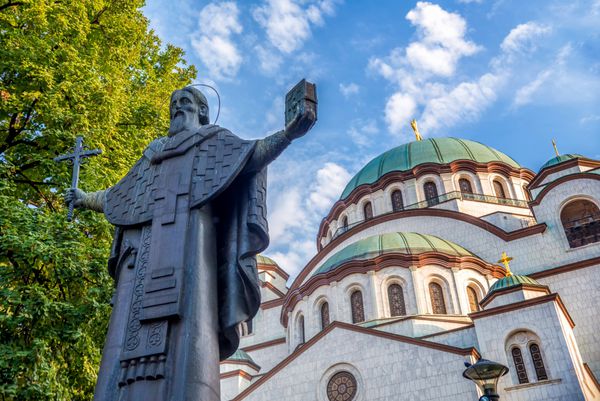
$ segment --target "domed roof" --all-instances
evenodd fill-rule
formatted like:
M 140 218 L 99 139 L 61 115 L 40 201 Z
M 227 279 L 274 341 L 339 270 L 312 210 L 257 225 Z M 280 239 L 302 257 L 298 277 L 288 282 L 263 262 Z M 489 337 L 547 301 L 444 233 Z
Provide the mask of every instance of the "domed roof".
M 540 169 L 540 171 L 544 169 L 558 164 L 566 161 L 578 158 L 583 158 L 584 156 L 577 154 L 564 154 L 555 157 L 549 160 L 545 163 L 544 163 Z
M 230 357 L 226 359 L 230 361 L 241 362 L 246 362 L 254 365 L 258 368 L 260 369 L 260 368 L 256 363 L 251 357 L 251 356 L 241 349 L 237 349 L 234 354 L 230 356 Z
M 422 234 L 411 232 L 396 232 L 372 236 L 357 241 L 345 247 L 327 259 L 324 263 L 314 274 L 319 274 L 331 271 L 345 262 L 352 260 L 366 260 L 386 253 L 393 252 L 407 254 L 419 254 L 434 251 L 456 256 L 476 256 L 459 245 L 435 236 Z
M 341 199 L 345 199 L 355 188 L 363 184 L 370 184 L 375 182 L 385 174 L 394 171 L 408 171 L 419 165 L 427 163 L 446 164 L 459 160 L 471 160 L 476 162 L 485 163 L 495 161 L 505 163 L 516 168 L 520 168 L 519 164 L 507 155 L 481 143 L 464 139 L 445 137 L 443 138 L 431 138 L 420 141 L 413 141 L 394 148 L 378 156 L 365 165 L 349 182 L 341 195 Z
M 495 292 L 500 290 L 509 288 L 524 284 L 528 285 L 545 287 L 535 280 L 527 276 L 521 275 L 513 275 L 511 274 L 500 279 L 495 282 L 490 288 L 486 297 Z
M 257 264 L 278 266 L 278 265 L 275 261 L 268 257 L 261 254 L 256 255 L 257 263 L 259 263 Z

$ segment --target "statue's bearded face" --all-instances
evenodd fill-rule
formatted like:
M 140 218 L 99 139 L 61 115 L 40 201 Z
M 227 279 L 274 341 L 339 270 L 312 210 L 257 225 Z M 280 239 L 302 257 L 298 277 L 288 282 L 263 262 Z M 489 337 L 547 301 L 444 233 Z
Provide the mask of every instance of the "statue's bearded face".
M 198 104 L 191 93 L 179 90 L 175 92 L 171 98 L 170 111 L 170 122 L 169 135 L 174 135 L 184 130 L 197 128 L 201 125 L 200 120 L 200 116 L 206 114 L 207 110 L 206 106 L 202 104 Z

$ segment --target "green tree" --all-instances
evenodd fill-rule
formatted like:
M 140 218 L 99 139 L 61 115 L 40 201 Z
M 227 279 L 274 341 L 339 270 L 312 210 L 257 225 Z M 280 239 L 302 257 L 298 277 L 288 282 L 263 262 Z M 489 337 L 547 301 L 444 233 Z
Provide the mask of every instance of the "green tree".
M 55 156 L 69 151 L 77 135 L 83 135 L 85 144 L 105 151 L 102 156 L 92 158 L 81 170 L 81 187 L 87 191 L 104 189 L 122 177 L 152 139 L 164 134 L 168 126 L 168 102 L 171 91 L 190 82 L 196 75 L 194 67 L 186 66 L 181 49 L 167 45 L 162 48 L 159 40 L 148 28 L 148 22 L 141 12 L 142 0 L 6 0 L 0 7 L 0 400 L 89 400 L 92 396 L 109 315 L 112 282 L 105 269 L 113 230 L 103 216 L 85 211 L 77 212 L 73 223 L 66 222 L 62 193 L 70 184 L 70 168 L 52 161 Z

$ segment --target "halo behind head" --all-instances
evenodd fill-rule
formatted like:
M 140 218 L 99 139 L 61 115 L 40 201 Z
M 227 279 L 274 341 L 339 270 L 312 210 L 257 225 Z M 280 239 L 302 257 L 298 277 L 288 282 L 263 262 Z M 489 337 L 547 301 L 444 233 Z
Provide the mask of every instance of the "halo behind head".
M 191 86 L 187 86 L 179 90 L 174 91 L 171 96 L 171 97 L 178 91 L 183 91 L 191 94 L 195 102 L 199 105 L 204 105 L 206 108 L 206 114 L 199 114 L 199 119 L 200 123 L 204 125 L 210 123 L 209 116 L 209 106 L 206 98 L 204 94 L 200 90 L 195 88 Z

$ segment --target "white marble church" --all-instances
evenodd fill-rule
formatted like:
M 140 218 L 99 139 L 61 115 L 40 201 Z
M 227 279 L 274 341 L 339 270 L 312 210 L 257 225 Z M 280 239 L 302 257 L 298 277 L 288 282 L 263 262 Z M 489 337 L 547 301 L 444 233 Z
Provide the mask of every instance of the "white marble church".
M 506 365 L 510 370 L 497 384 L 501 401 L 600 400 L 600 242 L 600 162 L 573 153 L 554 157 L 534 173 L 500 151 L 473 141 L 454 138 L 435 138 L 415 141 L 393 148 L 370 161 L 349 183 L 320 226 L 317 241 L 318 252 L 291 284 L 284 267 L 265 256 L 258 258 L 263 301 L 258 315 L 243 326 L 240 349 L 229 359 L 221 363 L 221 399 L 239 401 L 404 401 L 420 400 L 475 401 L 481 395 L 474 383 L 462 377 L 466 363 L 484 358 Z M 499 260 L 504 252 L 513 259 L 507 270 Z

